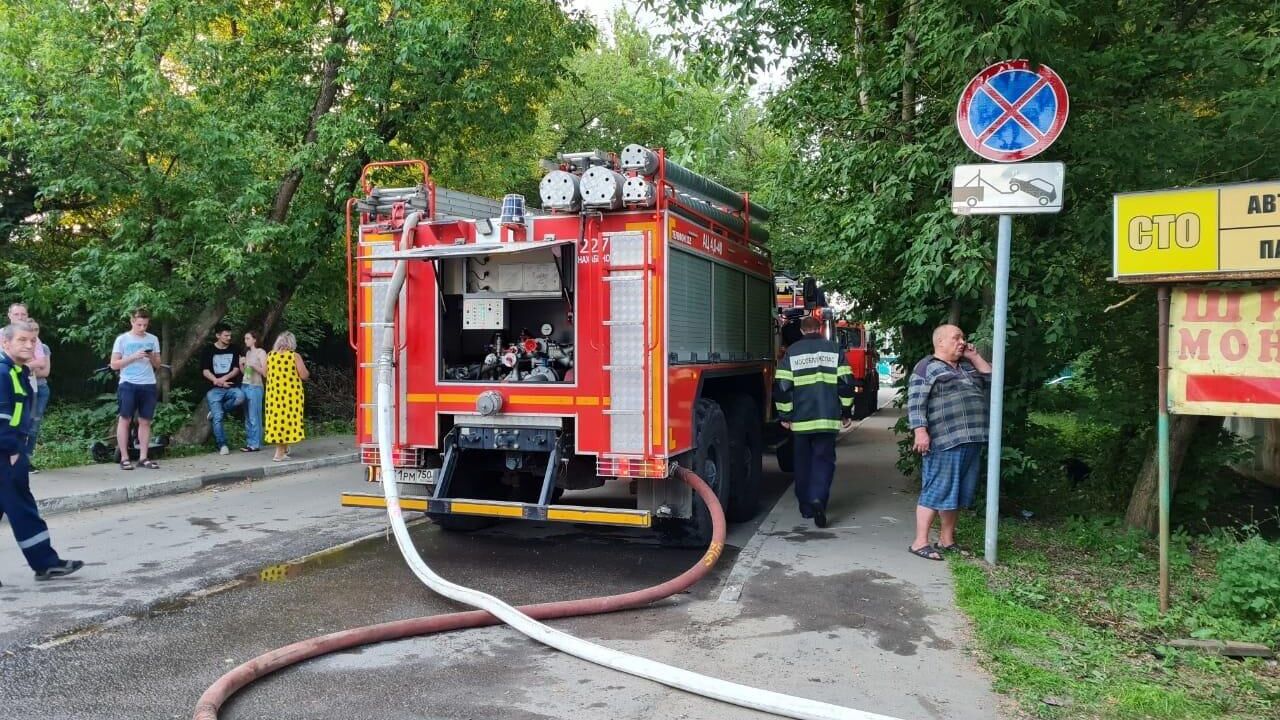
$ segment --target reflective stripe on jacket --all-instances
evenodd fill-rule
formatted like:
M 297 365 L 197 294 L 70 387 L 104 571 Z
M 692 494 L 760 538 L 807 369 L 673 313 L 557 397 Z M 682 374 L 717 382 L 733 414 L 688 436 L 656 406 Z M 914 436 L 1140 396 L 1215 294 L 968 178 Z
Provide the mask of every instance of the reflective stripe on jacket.
M 24 366 L 17 365 L 6 355 L 0 352 L 0 452 L 7 456 L 25 451 L 31 423 L 31 402 L 33 398 L 28 369 Z
M 780 420 L 790 422 L 792 432 L 803 433 L 840 431 L 842 418 L 851 417 L 854 394 L 853 374 L 837 344 L 816 335 L 808 335 L 788 348 L 776 371 L 773 392 L 775 407 Z

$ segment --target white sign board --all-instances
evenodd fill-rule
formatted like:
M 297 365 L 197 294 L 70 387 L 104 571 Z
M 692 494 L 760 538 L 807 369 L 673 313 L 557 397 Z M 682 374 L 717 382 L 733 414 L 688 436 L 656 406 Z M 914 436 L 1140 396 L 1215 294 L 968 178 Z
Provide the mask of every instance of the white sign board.
M 1013 214 L 1058 213 L 1062 208 L 1065 173 L 1065 165 L 1059 162 L 1045 163 L 1025 163 L 960 165 L 955 168 L 952 187 L 952 213 L 963 215 L 978 214 Z

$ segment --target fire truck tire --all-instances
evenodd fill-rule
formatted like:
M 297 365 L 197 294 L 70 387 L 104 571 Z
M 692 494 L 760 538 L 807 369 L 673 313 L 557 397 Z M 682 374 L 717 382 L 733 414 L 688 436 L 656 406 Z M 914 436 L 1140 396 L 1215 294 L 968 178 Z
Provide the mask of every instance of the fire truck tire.
M 691 470 L 703 478 L 715 493 L 722 506 L 728 506 L 729 489 L 732 485 L 732 471 L 729 455 L 730 450 L 728 428 L 724 413 L 715 401 L 704 398 L 696 401 L 694 415 L 695 449 L 685 456 Z M 695 547 L 704 546 L 710 541 L 712 529 L 711 514 L 705 502 L 695 494 L 691 518 L 664 521 L 658 526 L 661 544 L 671 547 Z
M 780 471 L 787 473 L 793 472 L 794 464 L 794 446 L 789 431 L 788 436 L 776 449 L 775 454 Z
M 758 408 L 754 400 L 747 396 L 735 396 L 727 400 L 725 406 L 727 421 L 732 482 L 730 488 L 726 516 L 730 522 L 743 522 L 752 519 L 759 508 L 762 471 L 763 432 Z
M 856 395 L 853 404 L 853 420 L 860 420 L 870 415 L 872 411 L 871 404 L 868 400 L 871 392 L 865 391 Z

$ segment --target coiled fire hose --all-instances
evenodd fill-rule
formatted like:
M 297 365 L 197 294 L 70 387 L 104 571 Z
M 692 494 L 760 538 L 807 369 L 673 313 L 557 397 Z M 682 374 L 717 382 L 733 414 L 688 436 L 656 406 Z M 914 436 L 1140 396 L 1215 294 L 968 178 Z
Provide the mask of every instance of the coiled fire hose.
M 393 322 L 399 294 L 407 273 L 404 260 L 398 260 L 386 297 L 384 323 L 378 354 L 377 415 L 379 454 L 389 522 L 400 551 L 414 574 L 438 594 L 481 610 L 416 618 L 345 630 L 295 643 L 255 657 L 222 676 L 200 696 L 193 720 L 217 720 L 219 710 L 229 697 L 258 678 L 308 659 L 362 645 L 446 631 L 505 623 L 532 639 L 587 661 L 713 699 L 798 720 L 897 720 L 890 717 L 729 682 L 604 647 L 551 628 L 537 620 L 606 613 L 648 604 L 682 591 L 704 576 L 722 553 L 725 534 L 724 513 L 712 489 L 692 471 L 677 466 L 677 473 L 702 499 L 710 511 L 713 526 L 711 544 L 700 560 L 679 576 L 657 586 L 618 595 L 514 607 L 491 595 L 452 583 L 436 574 L 423 560 L 414 547 L 403 518 L 392 461 L 392 374 Z M 407 217 L 400 246 L 407 249 L 411 231 L 418 221 L 417 212 Z

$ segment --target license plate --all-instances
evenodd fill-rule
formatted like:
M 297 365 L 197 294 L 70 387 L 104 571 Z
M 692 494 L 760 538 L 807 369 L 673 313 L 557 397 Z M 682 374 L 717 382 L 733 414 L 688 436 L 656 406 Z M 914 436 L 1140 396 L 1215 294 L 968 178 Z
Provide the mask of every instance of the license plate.
M 419 484 L 434 484 L 436 468 L 399 468 L 395 469 L 396 481 L 400 483 Z M 382 470 L 380 466 L 373 466 L 374 480 L 380 481 Z

